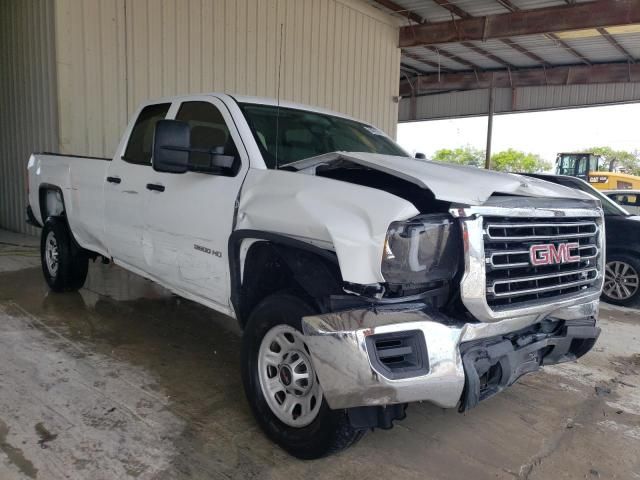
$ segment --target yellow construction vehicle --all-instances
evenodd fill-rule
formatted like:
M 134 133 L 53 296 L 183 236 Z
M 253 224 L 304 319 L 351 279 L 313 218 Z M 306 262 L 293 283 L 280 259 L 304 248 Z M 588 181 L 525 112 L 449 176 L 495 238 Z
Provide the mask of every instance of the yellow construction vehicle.
M 632 175 L 615 170 L 615 166 L 612 161 L 609 165 L 605 165 L 600 156 L 592 153 L 558 153 L 556 161 L 556 174 L 572 176 L 580 178 L 588 182 L 596 189 L 601 190 L 640 189 L 640 176 Z

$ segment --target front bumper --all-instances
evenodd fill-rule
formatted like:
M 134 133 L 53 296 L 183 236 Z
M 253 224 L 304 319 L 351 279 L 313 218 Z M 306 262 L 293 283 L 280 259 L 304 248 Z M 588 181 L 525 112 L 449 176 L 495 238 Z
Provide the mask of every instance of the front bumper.
M 523 317 L 488 323 L 461 323 L 438 312 L 408 307 L 385 307 L 374 310 L 362 309 L 305 317 L 302 324 L 308 347 L 328 404 L 334 409 L 368 406 L 378 406 L 419 401 L 428 401 L 445 408 L 468 409 L 512 384 L 523 374 L 537 370 L 542 366 L 574 360 L 585 353 L 592 347 L 600 332 L 596 324 L 598 301 L 590 302 L 557 310 L 542 318 Z M 399 362 L 400 369 L 386 368 L 394 362 L 381 362 L 378 347 L 383 344 L 393 346 L 395 341 L 398 359 L 411 357 L 411 362 Z M 403 337 L 411 339 L 404 343 L 395 339 Z

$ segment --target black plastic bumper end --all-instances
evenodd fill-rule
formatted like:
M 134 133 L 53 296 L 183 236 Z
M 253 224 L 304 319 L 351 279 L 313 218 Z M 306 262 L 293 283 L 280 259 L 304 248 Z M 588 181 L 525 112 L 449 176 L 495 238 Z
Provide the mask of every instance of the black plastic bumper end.
M 29 204 L 26 208 L 26 223 L 33 226 L 38 228 L 42 228 L 42 225 L 38 222 L 33 213 L 32 209 L 30 205 Z
M 573 361 L 585 354 L 593 347 L 600 333 L 600 329 L 595 324 L 595 318 L 573 321 L 560 321 L 534 325 L 522 331 L 502 336 L 489 338 L 471 342 L 461 345 L 462 360 L 465 373 L 465 385 L 459 408 L 460 413 L 473 408 L 480 402 L 493 396 L 514 383 L 523 375 L 539 370 L 541 366 Z

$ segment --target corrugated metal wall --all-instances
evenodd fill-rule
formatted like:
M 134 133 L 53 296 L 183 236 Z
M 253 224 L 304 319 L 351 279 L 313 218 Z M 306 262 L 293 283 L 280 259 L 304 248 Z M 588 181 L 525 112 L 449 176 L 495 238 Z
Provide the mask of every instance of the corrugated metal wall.
M 397 46 L 398 29 L 393 19 L 359 0 L 56 0 L 56 27 L 60 105 L 60 144 L 62 152 L 111 156 L 130 113 L 145 99 L 178 94 L 212 91 L 275 97 L 278 91 L 278 63 L 280 55 L 280 33 L 282 24 L 282 59 L 280 95 L 283 99 L 329 108 L 372 122 L 395 136 L 398 106 L 392 98 L 398 93 L 400 52 Z
M 63 153 L 102 156 L 109 156 L 116 147 L 121 133 L 128 119 L 127 104 L 125 41 L 125 0 L 55 0 L 56 47 L 59 107 L 60 143 L 59 151 Z
M 27 160 L 30 152 L 42 150 L 56 150 L 58 143 L 54 47 L 53 5 L 49 0 L 1 0 L 0 5 L 0 227 L 27 233 L 35 233 L 35 229 L 27 226 L 24 221 L 24 209 L 26 205 L 25 177 Z
M 615 83 L 611 84 L 577 85 L 507 88 L 498 88 L 495 92 L 495 113 L 503 113 L 533 111 L 633 102 L 640 102 L 640 83 Z M 423 120 L 450 118 L 488 114 L 489 97 L 488 90 L 476 90 L 423 96 L 416 99 L 416 119 Z M 399 121 L 412 121 L 410 99 L 404 98 L 400 101 Z

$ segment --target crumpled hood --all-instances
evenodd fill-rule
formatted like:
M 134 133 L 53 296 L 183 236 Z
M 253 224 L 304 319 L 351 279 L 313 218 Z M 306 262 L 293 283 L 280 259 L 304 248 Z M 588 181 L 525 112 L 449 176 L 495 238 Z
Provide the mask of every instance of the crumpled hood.
M 462 166 L 405 157 L 357 152 L 333 152 L 295 162 L 287 166 L 304 173 L 315 174 L 315 168 L 320 165 L 326 165 L 345 160 L 398 177 L 432 191 L 437 199 L 457 203 L 472 205 L 482 205 L 495 193 L 532 197 L 554 197 L 587 200 L 594 200 L 589 195 L 574 189 L 530 177 L 481 169 L 474 167 Z

